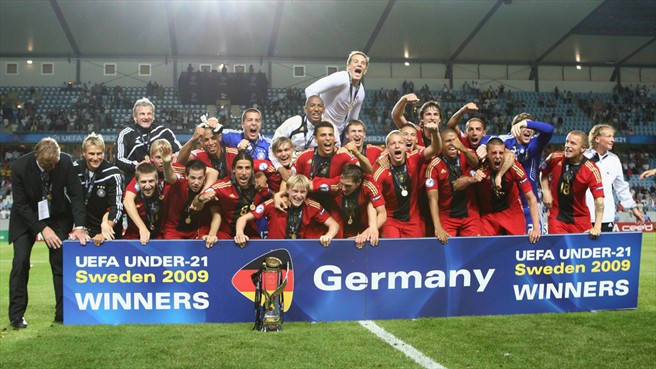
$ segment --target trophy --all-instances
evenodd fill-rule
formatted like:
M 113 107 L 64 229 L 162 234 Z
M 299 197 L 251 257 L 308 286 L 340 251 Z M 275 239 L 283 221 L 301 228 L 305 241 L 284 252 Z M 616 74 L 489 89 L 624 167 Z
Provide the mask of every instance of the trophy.
M 284 296 L 283 292 L 288 280 L 286 275 L 283 281 L 282 276 L 282 262 L 279 258 L 273 257 L 267 257 L 258 272 L 253 273 L 251 277 L 256 288 L 255 295 L 255 313 L 256 313 L 254 329 L 264 332 L 281 331 L 282 327 L 284 311 Z M 262 297 L 264 297 L 264 301 L 262 303 Z

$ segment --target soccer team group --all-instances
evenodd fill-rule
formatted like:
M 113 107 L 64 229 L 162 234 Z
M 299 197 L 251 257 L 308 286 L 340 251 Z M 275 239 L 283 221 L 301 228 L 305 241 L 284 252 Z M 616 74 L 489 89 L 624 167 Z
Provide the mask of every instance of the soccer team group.
M 511 133 L 490 138 L 473 102 L 465 105 L 451 117 L 444 128 L 441 106 L 436 100 L 420 103 L 415 94 L 404 95 L 391 112 L 398 127 L 386 136 L 384 148 L 366 144 L 366 125 L 357 119 L 366 94 L 362 82 L 370 61 L 362 51 L 349 54 L 345 71 L 336 72 L 307 86 L 304 112 L 281 123 L 271 140 L 261 135 L 262 115 L 256 108 L 246 109 L 242 115 L 242 131 L 224 129 L 216 118 L 203 118 L 188 142 L 181 146 L 171 129 L 155 123 L 155 106 L 146 98 L 136 101 L 133 110 L 135 124 L 123 129 L 116 138 L 114 164 L 104 159 L 105 145 L 101 136 L 91 133 L 82 141 L 83 158 L 73 161 L 51 137 L 39 141 L 34 151 L 16 160 L 12 168 L 14 205 L 11 211 L 9 237 L 15 252 L 10 284 L 10 319 L 14 328 L 23 328 L 30 254 L 36 234 L 41 233 L 50 250 L 53 275 L 61 277 L 61 243 L 69 235 L 83 243 L 91 241 L 97 245 L 116 238 L 139 239 L 144 246 L 150 239 L 203 239 L 210 248 L 220 239 L 230 239 L 243 248 L 251 238 L 287 239 L 317 239 L 326 248 L 333 238 L 354 238 L 355 247 L 376 246 L 381 238 L 435 237 L 445 245 L 452 236 L 528 235 L 530 242 L 538 242 L 543 229 L 541 222 L 542 205 L 548 210 L 548 233 L 587 233 L 596 239 L 615 220 L 611 185 L 626 209 L 631 209 L 638 220 L 644 220 L 623 179 L 619 159 L 612 152 L 614 128 L 598 124 L 587 133 L 574 130 L 567 135 L 563 151 L 554 152 L 544 161 L 541 156 L 555 129 L 549 124 L 535 121 L 525 112 L 514 117 Z M 411 123 L 403 116 L 407 105 L 418 106 L 419 122 Z M 55 321 L 61 321 L 61 287 L 55 279 L 57 306 Z M 469 118 L 461 132 L 459 125 L 466 113 Z M 123 213 L 128 219 L 127 229 L 123 230 Z M 616 181 L 617 171 L 626 188 Z

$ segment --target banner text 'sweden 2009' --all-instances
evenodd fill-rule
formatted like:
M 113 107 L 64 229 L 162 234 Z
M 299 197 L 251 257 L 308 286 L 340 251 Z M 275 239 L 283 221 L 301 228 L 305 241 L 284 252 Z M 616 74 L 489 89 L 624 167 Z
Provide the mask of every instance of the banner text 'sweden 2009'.
M 435 239 L 383 239 L 378 247 L 355 248 L 352 240 L 336 240 L 327 248 L 322 248 L 317 240 L 262 240 L 249 242 L 246 248 L 240 249 L 231 241 L 221 241 L 211 249 L 206 249 L 203 241 L 150 241 L 147 246 L 128 240 L 106 242 L 102 247 L 81 247 L 77 242 L 67 241 L 64 246 L 64 304 L 66 324 L 181 323 L 222 322 L 253 322 L 255 289 L 250 277 L 268 255 L 282 260 L 288 282 L 283 292 L 285 321 L 323 321 L 559 312 L 637 308 L 642 234 L 635 233 L 606 233 L 594 241 L 586 235 L 546 235 L 536 244 L 530 244 L 526 236 L 451 238 L 445 247 Z

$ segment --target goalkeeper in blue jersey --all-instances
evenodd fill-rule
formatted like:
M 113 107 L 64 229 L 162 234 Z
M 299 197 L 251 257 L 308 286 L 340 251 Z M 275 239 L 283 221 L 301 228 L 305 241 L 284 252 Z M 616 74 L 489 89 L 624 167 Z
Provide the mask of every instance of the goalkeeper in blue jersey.
M 501 188 L 501 180 L 506 171 L 511 167 L 514 160 L 510 160 L 510 154 L 512 153 L 522 165 L 525 170 L 533 191 L 537 199 L 540 200 L 537 184 L 539 180 L 539 167 L 542 160 L 542 152 L 552 137 L 554 130 L 553 126 L 547 123 L 534 121 L 532 115 L 525 113 L 520 113 L 513 118 L 511 133 L 498 136 L 504 143 L 507 149 L 508 160 L 504 160 L 504 164 L 496 176 L 495 181 L 497 187 Z M 531 231 L 532 225 L 528 204 L 523 194 L 521 194 L 521 198 L 525 216 L 527 220 L 527 231 Z M 487 142 L 487 138 L 482 144 L 483 146 Z

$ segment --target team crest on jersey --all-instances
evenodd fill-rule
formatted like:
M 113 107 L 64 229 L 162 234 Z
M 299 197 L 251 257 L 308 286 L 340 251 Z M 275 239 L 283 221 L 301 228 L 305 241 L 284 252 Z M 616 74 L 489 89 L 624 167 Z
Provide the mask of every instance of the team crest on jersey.
M 427 178 L 426 181 L 426 187 L 430 187 L 434 186 L 435 183 L 433 178 Z
M 263 151 L 259 151 L 257 154 L 257 159 L 262 160 L 266 159 L 266 156 L 264 152 Z M 260 166 L 261 168 L 261 165 Z
M 268 168 L 268 164 L 266 163 L 260 163 L 259 165 L 259 169 L 260 171 L 264 171 Z

